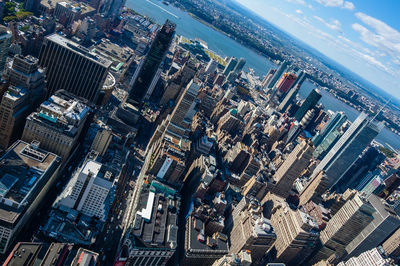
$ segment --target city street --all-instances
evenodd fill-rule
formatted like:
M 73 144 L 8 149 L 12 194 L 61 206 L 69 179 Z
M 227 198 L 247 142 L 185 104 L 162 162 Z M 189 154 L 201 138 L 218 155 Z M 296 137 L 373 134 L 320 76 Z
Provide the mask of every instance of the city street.
M 122 170 L 113 205 L 110 210 L 109 216 L 102 232 L 98 236 L 94 245 L 90 248 L 100 254 L 101 262 L 104 265 L 112 265 L 115 259 L 117 252 L 119 243 L 122 236 L 127 207 L 129 206 L 135 185 L 135 181 L 141 165 L 140 160 L 134 156 L 135 152 L 130 152 L 127 162 Z

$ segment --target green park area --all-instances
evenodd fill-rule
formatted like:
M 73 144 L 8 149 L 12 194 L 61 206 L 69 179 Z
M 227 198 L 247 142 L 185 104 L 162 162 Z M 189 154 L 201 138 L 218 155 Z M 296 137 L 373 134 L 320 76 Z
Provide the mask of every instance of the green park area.
M 5 3 L 4 13 L 3 20 L 4 22 L 17 21 L 21 20 L 32 15 L 32 13 L 24 10 L 24 3 L 22 2 L 12 2 L 10 1 Z

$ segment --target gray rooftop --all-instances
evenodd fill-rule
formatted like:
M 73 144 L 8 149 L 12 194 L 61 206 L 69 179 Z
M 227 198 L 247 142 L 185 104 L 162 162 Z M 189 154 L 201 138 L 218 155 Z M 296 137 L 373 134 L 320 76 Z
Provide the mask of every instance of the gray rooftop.
M 136 245 L 140 248 L 140 244 L 144 247 L 161 248 L 175 249 L 177 240 L 177 215 L 179 208 L 179 197 L 168 192 L 176 192 L 172 188 L 164 185 L 159 186 L 156 188 L 153 186 L 143 188 L 140 198 L 138 208 L 139 211 L 136 214 L 134 227 L 132 231 L 133 235 L 141 242 L 136 241 Z M 163 190 L 165 186 L 166 191 L 160 191 L 160 187 Z
M 71 40 L 64 37 L 58 34 L 54 33 L 46 37 L 46 39 L 47 39 L 58 44 L 71 51 L 77 53 L 86 58 L 96 63 L 101 65 L 106 68 L 110 67 L 112 63 L 111 61 L 100 56 L 95 53 L 92 52 L 88 49 L 76 43 Z
M 218 255 L 222 256 L 228 253 L 228 243 L 219 238 L 214 239 L 216 244 L 215 248 L 207 245 L 206 240 L 204 243 L 199 241 L 198 237 L 201 232 L 196 230 L 194 220 L 192 215 L 187 220 L 186 234 L 185 237 L 185 252 L 192 254 L 196 254 L 196 253 L 205 255 L 209 254 L 210 255 Z
M 0 160 L 0 222 L 14 223 L 22 212 L 25 210 L 34 199 L 36 192 L 40 191 L 43 185 L 42 180 L 47 173 L 50 167 L 59 163 L 60 157 L 52 153 L 40 149 L 23 141 L 19 140 L 10 147 L 6 153 Z

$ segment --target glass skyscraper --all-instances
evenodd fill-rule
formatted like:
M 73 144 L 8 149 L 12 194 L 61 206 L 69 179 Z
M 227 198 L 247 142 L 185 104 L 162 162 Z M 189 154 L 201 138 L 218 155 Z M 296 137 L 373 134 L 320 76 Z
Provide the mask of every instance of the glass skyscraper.
M 321 170 L 325 171 L 328 177 L 328 187 L 331 187 L 337 183 L 343 176 L 348 169 L 352 166 L 359 156 L 364 150 L 378 134 L 383 127 L 378 126 L 369 119 L 367 114 L 361 113 L 358 117 L 318 165 L 312 175 L 318 174 Z
M 139 71 L 139 73 L 133 85 L 129 94 L 128 101 L 133 104 L 139 104 L 147 93 L 153 82 L 154 77 L 155 77 L 160 66 L 168 50 L 174 35 L 176 25 L 170 21 L 168 19 L 163 26 L 157 34 L 153 41 L 149 51 Z

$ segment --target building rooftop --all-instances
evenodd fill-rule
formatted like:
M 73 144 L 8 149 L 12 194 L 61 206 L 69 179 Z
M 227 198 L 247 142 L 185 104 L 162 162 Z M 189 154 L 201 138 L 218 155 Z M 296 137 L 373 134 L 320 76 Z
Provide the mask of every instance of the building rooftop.
M 99 258 L 99 254 L 92 251 L 81 248 L 80 248 L 77 253 L 71 265 L 72 266 L 96 266 L 99 261 L 98 256 Z
M 25 89 L 16 87 L 14 86 L 10 86 L 8 90 L 5 92 L 4 97 L 5 97 L 13 101 L 16 101 L 24 97 L 27 93 L 27 92 Z M 24 108 L 23 108 L 24 110 L 26 109 Z
M 49 99 L 41 104 L 37 112 L 35 112 L 28 116 L 27 120 L 31 119 L 47 125 L 61 131 L 70 136 L 74 136 L 78 133 L 79 129 L 84 122 L 90 111 L 90 107 L 82 100 L 81 102 L 80 98 L 76 98 L 71 94 L 63 94 L 56 93 L 56 95 L 51 96 Z
M 52 153 L 46 151 L 39 148 L 40 144 L 34 142 L 30 144 L 19 140 L 11 146 L 3 156 L 0 161 L 0 196 L 1 200 L 0 207 L 0 222 L 14 223 L 22 212 L 26 209 L 33 200 L 37 192 L 44 186 L 43 179 L 51 168 L 55 170 L 52 166 L 60 163 L 60 157 Z
M 154 180 L 150 186 L 144 186 L 139 200 L 138 211 L 136 214 L 132 232 L 135 238 L 135 248 L 150 248 L 175 249 L 177 244 L 177 233 L 178 231 L 177 222 L 180 200 L 177 191 L 166 185 Z
M 41 266 L 46 266 L 61 265 L 65 262 L 73 247 L 73 245 L 72 244 L 60 243 L 52 243 L 49 247 L 40 265 Z
M 6 260 L 3 265 L 6 266 L 12 266 L 29 265 L 33 265 L 42 247 L 42 244 L 40 243 L 18 242 Z
M 56 43 L 73 52 L 77 53 L 86 58 L 96 63 L 101 65 L 106 68 L 110 67 L 112 63 L 113 62 L 100 56 L 86 48 L 76 43 L 71 40 L 64 37 L 58 34 L 55 33 L 45 37 L 49 40 Z
M 185 249 L 187 256 L 193 254 L 214 255 L 218 255 L 222 256 L 228 253 L 228 245 L 227 240 L 223 237 L 219 237 L 215 235 L 212 237 L 205 235 L 203 229 L 196 228 L 196 221 L 200 221 L 197 219 L 193 216 L 192 216 L 187 219 L 187 224 L 185 240 Z
M 130 60 L 134 58 L 134 51 L 130 48 L 125 46 L 123 47 L 106 39 L 103 38 L 100 43 L 92 47 L 91 50 L 93 53 L 98 54 L 103 57 L 113 62 L 112 63 L 111 70 L 116 72 L 120 72 L 124 68 L 125 68 Z
M 80 11 L 82 15 L 84 15 L 89 12 L 91 12 L 95 10 L 94 8 L 84 3 L 80 3 L 68 0 L 41 0 L 40 3 L 43 6 L 50 10 L 55 8 L 57 4 L 60 4 L 64 6 L 69 5 L 71 6 L 71 9 L 79 10 Z

